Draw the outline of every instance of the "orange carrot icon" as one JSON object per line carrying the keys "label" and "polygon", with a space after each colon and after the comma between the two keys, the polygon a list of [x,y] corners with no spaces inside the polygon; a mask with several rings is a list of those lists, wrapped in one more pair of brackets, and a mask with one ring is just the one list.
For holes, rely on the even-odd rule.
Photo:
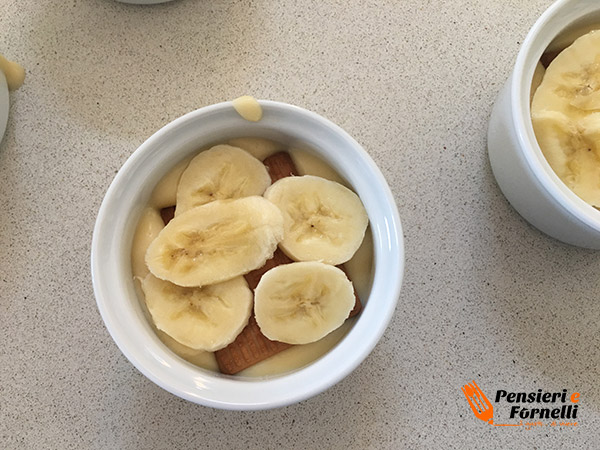
{"label": "orange carrot icon", "polygon": [[491,403],[473,379],[472,383],[467,384],[462,387],[462,390],[473,412],[477,418],[494,426],[521,426],[521,424],[493,424],[493,407]]}

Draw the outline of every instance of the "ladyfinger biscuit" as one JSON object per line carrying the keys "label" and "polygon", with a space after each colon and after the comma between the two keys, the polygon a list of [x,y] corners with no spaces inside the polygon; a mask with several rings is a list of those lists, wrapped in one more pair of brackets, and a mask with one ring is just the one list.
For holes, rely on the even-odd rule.
{"label": "ladyfinger biscuit", "polygon": [[281,151],[270,156],[264,159],[262,163],[266,166],[272,182],[273,183],[284,177],[299,175],[291,156],[287,152]]}
{"label": "ladyfinger biscuit", "polygon": [[160,209],[160,213],[161,217],[165,225],[166,225],[174,218],[175,210],[175,206],[171,206]]}
{"label": "ladyfinger biscuit", "polygon": [[558,55],[561,51],[562,50],[557,50],[555,51],[547,52],[543,54],[540,58],[540,61],[544,67],[545,68],[547,68],[550,64]]}
{"label": "ladyfinger biscuit", "polygon": [[233,375],[290,347],[291,344],[270,340],[261,333],[253,314],[249,320],[248,324],[232,343],[223,349],[216,351],[215,355],[219,369],[222,373]]}

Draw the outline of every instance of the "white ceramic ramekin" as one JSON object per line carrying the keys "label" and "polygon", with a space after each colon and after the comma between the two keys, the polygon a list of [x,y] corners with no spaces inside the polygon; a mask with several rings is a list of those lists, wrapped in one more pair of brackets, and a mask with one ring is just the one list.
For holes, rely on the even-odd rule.
{"label": "white ceramic ramekin", "polygon": [[8,121],[9,107],[9,93],[7,84],[6,79],[4,74],[0,69],[0,143],[1,143],[6,127]]}
{"label": "white ceramic ramekin", "polygon": [[559,0],[543,13],[524,40],[511,75],[498,96],[491,115],[488,132],[488,151],[492,169],[499,186],[513,207],[530,223],[547,234],[568,244],[595,249],[600,248],[600,212],[580,199],[559,179],[543,156],[535,137],[530,116],[530,92],[533,75],[537,62],[551,43],[566,33],[571,33],[579,27],[585,28],[595,21],[600,26],[600,2],[596,0]]}
{"label": "white ceramic ramekin", "polygon": [[[341,380],[359,365],[377,343],[391,318],[398,300],[404,266],[403,236],[399,217],[393,197],[381,173],[364,149],[342,129],[318,115],[297,107],[270,101],[260,101],[264,117],[258,122],[248,122],[238,115],[230,102],[209,106],[190,113],[165,126],[139,147],[119,171],[107,192],[100,209],[94,231],[91,256],[93,284],[99,310],[112,337],[126,357],[147,377],[163,388],[187,400],[216,408],[248,410],[273,408],[297,402],[321,392]],[[239,378],[222,375],[201,369],[179,358],[164,346],[150,327],[136,297],[132,275],[130,254],[134,229],[155,185],[177,162],[207,146],[241,136],[259,136],[289,144],[313,149],[351,184],[364,203],[369,217],[374,243],[374,278],[369,298],[355,325],[342,341],[326,355],[304,368],[288,374],[260,379]]]}
{"label": "white ceramic ramekin", "polygon": [[142,5],[157,4],[169,2],[174,0],[117,0],[118,2],[123,3],[135,4]]}

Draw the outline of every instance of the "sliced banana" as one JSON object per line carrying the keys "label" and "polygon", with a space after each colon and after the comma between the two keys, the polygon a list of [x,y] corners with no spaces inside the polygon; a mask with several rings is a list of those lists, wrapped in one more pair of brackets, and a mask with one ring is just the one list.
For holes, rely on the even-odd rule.
{"label": "sliced banana", "polygon": [[217,362],[214,353],[203,350],[196,350],[182,344],[161,330],[155,329],[156,333],[161,341],[173,352],[190,363],[208,370],[215,371],[219,370]]}
{"label": "sliced banana", "polygon": [[202,152],[191,161],[181,176],[177,190],[176,203],[176,216],[194,207],[218,200],[239,198],[256,195],[262,195],[271,182],[270,177],[265,167],[262,163],[247,152],[239,148],[227,145],[217,145],[208,150]]}
{"label": "sliced banana", "polygon": [[176,205],[177,199],[177,190],[181,176],[189,164],[192,158],[190,157],[181,161],[172,169],[168,172],[166,176],[161,179],[153,191],[151,196],[150,203],[153,206],[158,209],[169,207]]}
{"label": "sliced banana", "polygon": [[562,113],[551,111],[544,111],[537,114],[533,120],[537,138],[547,160],[560,179],[576,194],[585,201],[594,206],[600,206],[600,113],[592,114],[578,120],[570,120]]}
{"label": "sliced banana", "polygon": [[147,251],[145,260],[150,272],[157,277],[182,286],[201,286],[227,280],[260,267],[273,255],[278,243],[283,238],[283,218],[278,208],[263,197],[253,196],[234,200],[219,200],[190,210],[176,217],[164,228],[150,245]]}
{"label": "sliced banana", "polygon": [[255,290],[255,301],[254,310],[256,320],[263,334],[269,339],[294,344],[304,344],[317,341],[343,324],[355,304],[354,287],[342,270],[330,265],[318,262],[296,262],[275,267],[264,274]]}
{"label": "sliced banana", "polygon": [[268,139],[256,137],[246,137],[242,138],[235,138],[228,141],[227,144],[243,149],[259,160],[262,161],[269,156],[285,149],[283,145]]}
{"label": "sliced banana", "polygon": [[155,208],[148,207],[143,211],[137,226],[132,243],[132,270],[134,278],[144,278],[149,272],[145,262],[145,256],[147,249],[160,232],[164,227],[164,223],[160,214]]}
{"label": "sliced banana", "polygon": [[279,180],[266,190],[265,197],[279,207],[283,214],[285,231],[280,246],[289,257],[297,261],[318,261],[335,265],[347,262],[361,245],[368,222],[367,213],[358,196],[352,191],[338,183],[315,176],[306,175],[299,177],[287,177]]}
{"label": "sliced banana", "polygon": [[550,64],[546,70],[542,82],[536,91],[532,105],[532,114],[546,110],[562,112],[571,119],[577,119],[586,115],[591,111],[600,110],[600,50],[600,30],[589,33],[579,38],[557,56]]}
{"label": "sliced banana", "polygon": [[237,277],[228,281],[200,288],[181,287],[155,277],[150,273],[142,282],[146,304],[156,326],[181,344],[193,349],[212,352],[223,348],[232,342],[248,323],[252,308],[252,293],[243,277]]}
{"label": "sliced banana", "polygon": [[540,147],[549,164],[562,181],[582,199],[592,205],[600,208],[600,31],[593,31],[575,40],[573,44],[564,50],[550,63],[534,96],[531,108],[532,124]]}

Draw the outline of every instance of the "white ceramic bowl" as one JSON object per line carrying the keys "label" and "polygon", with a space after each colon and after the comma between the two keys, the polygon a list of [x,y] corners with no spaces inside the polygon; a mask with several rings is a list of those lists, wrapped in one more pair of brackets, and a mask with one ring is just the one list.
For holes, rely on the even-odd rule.
{"label": "white ceramic bowl", "polygon": [[0,142],[1,144],[5,131],[8,120],[9,108],[9,93],[7,84],[6,79],[4,74],[0,69]]}
{"label": "white ceramic bowl", "polygon": [[164,3],[169,2],[174,0],[115,0],[122,3],[135,4],[143,5],[156,4]]}
{"label": "white ceramic bowl", "polygon": [[530,91],[535,66],[546,49],[555,42],[576,34],[577,28],[585,29],[591,24],[600,24],[600,2],[596,0],[559,0],[546,11],[534,25],[523,42],[512,73],[498,96],[491,115],[488,132],[488,149],[492,170],[502,191],[514,208],[530,223],[550,236],[569,244],[596,249],[600,248],[600,212],[576,196],[556,175],[544,157],[535,137],[530,117]]}
{"label": "white ceramic bowl", "polygon": [[[125,356],[147,377],[163,388],[185,399],[208,406],[226,409],[268,409],[293,403],[320,393],[342,379],[358,366],[376,345],[392,316],[398,299],[404,267],[403,235],[394,199],[380,171],[359,144],[340,128],[318,115],[297,107],[270,101],[260,101],[264,117],[258,122],[248,122],[238,115],[230,102],[209,106],[187,114],[162,128],[138,148],[119,171],[107,192],[99,211],[92,242],[92,277],[98,308],[111,335]],[[312,148],[351,184],[364,203],[369,217],[374,243],[374,277],[371,291],[365,307],[351,330],[340,343],[324,356],[306,367],[285,375],[256,379],[227,376],[201,369],[176,356],[163,345],[147,322],[134,291],[130,255],[134,229],[155,185],[177,162],[207,146],[241,136],[259,136],[295,146],[299,144]]]}

